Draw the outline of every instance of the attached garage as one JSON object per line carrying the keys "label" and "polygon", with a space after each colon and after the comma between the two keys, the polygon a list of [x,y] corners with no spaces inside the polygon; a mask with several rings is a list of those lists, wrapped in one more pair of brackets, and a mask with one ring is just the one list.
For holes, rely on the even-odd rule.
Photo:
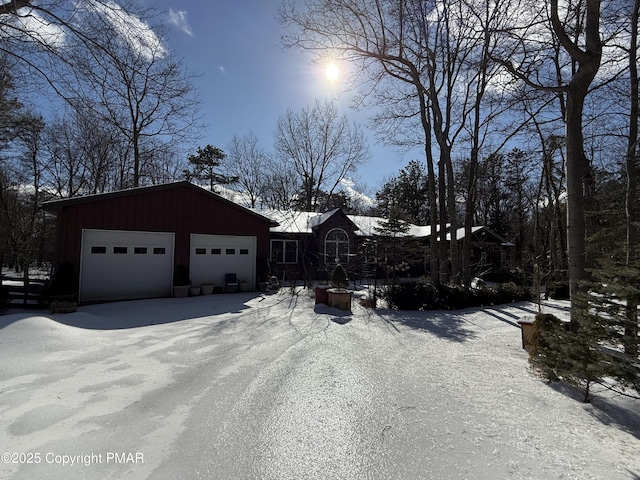
{"label": "attached garage", "polygon": [[188,269],[192,284],[212,283],[223,287],[225,273],[234,273],[253,290],[258,281],[266,281],[268,272],[257,269],[268,265],[269,249],[269,228],[275,224],[270,219],[207,190],[187,182],[177,182],[46,202],[41,207],[46,211],[55,213],[57,217],[55,249],[55,266],[71,263],[78,276],[79,286],[78,298],[80,303],[169,296],[176,266],[183,266]]}
{"label": "attached garage", "polygon": [[79,302],[90,302],[138,298],[166,297],[171,293],[174,241],[174,234],[161,232],[135,232],[129,231],[84,229],[82,237],[82,252],[80,268],[81,272],[79,298]]}
{"label": "attached garage", "polygon": [[249,282],[255,277],[256,261],[256,237],[250,236],[236,236],[192,234],[191,239],[190,264],[190,275],[193,284],[211,283],[221,287],[224,283],[224,278],[226,274],[232,273],[236,274],[239,281]]}

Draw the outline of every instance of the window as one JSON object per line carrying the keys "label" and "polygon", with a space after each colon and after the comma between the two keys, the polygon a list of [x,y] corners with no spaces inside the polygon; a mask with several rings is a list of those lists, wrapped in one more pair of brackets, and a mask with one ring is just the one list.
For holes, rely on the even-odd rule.
{"label": "window", "polygon": [[94,254],[106,254],[106,247],[104,246],[92,246],[91,249],[91,253]]}
{"label": "window", "polygon": [[226,255],[235,255],[235,252],[236,250],[232,248],[227,248],[225,251]]}
{"label": "window", "polygon": [[378,245],[376,241],[370,241],[366,240],[362,247],[362,250],[364,254],[364,262],[366,263],[373,264],[378,263]]}
{"label": "window", "polygon": [[239,252],[240,255],[247,255],[249,254],[249,250],[247,249],[240,249]]}
{"label": "window", "polygon": [[157,254],[162,254],[162,255],[166,253],[166,251],[165,247],[154,247],[153,252],[153,254],[159,255]]}
{"label": "window", "polygon": [[337,228],[328,232],[325,238],[325,263],[349,263],[349,236],[344,230]]}
{"label": "window", "polygon": [[128,248],[126,247],[113,247],[113,253],[116,254],[127,254]]}
{"label": "window", "polygon": [[294,240],[271,240],[271,262],[282,264],[294,264],[298,262],[298,242]]}
{"label": "window", "polygon": [[220,255],[221,253],[221,249],[219,248],[212,248],[211,250],[211,254],[214,255]]}
{"label": "window", "polygon": [[134,254],[147,254],[147,247],[134,247]]}
{"label": "window", "polygon": [[195,254],[198,255],[202,255],[206,254],[206,248],[196,248],[195,250]]}

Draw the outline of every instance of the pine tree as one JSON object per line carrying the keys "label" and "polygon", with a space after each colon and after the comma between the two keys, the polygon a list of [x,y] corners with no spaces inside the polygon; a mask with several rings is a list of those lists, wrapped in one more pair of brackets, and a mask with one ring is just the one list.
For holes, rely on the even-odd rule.
{"label": "pine tree", "polygon": [[638,359],[637,350],[638,339],[629,337],[626,333],[631,326],[627,309],[628,305],[637,306],[640,302],[640,264],[629,265],[614,258],[609,260],[601,267],[590,272],[594,280],[589,285],[586,301],[587,308],[580,320],[580,328],[592,335],[591,344],[599,350],[600,364],[591,366],[591,370],[601,372],[600,383],[613,390],[631,395],[640,396],[640,363]]}
{"label": "pine tree", "polygon": [[226,157],[226,154],[219,148],[208,145],[203,148],[197,147],[197,155],[189,155],[187,158],[191,168],[184,171],[185,179],[190,180],[193,178],[209,182],[209,189],[215,193],[215,186],[228,184],[237,182],[237,178],[224,176],[217,171]]}
{"label": "pine tree", "polygon": [[405,219],[405,214],[403,209],[395,205],[389,207],[387,216],[380,222],[379,226],[374,228],[375,233],[379,236],[378,247],[383,251],[379,254],[384,257],[384,263],[386,264],[387,272],[391,277],[395,277],[397,273],[408,271],[410,266],[420,261],[423,250],[416,239],[408,234],[410,229],[410,225]]}

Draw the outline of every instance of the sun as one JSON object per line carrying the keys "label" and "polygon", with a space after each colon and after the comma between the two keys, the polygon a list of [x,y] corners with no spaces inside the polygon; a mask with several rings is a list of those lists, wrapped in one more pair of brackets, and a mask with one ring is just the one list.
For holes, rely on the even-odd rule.
{"label": "sun", "polygon": [[332,62],[332,63],[328,64],[326,68],[325,73],[327,77],[330,81],[335,81],[338,77],[340,72],[336,64]]}

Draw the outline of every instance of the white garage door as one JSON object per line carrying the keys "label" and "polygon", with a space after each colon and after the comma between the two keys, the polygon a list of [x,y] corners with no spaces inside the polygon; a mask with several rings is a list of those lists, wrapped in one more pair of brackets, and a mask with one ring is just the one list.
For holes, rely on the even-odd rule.
{"label": "white garage door", "polygon": [[84,229],[83,236],[79,300],[85,302],[170,296],[171,291],[174,239],[174,233]]}
{"label": "white garage door", "polygon": [[252,290],[255,284],[256,251],[257,239],[253,236],[238,236],[191,234],[190,257],[190,277],[193,285],[198,285],[206,283],[212,283],[217,286],[223,286],[225,273],[236,273],[238,281],[247,281]]}

